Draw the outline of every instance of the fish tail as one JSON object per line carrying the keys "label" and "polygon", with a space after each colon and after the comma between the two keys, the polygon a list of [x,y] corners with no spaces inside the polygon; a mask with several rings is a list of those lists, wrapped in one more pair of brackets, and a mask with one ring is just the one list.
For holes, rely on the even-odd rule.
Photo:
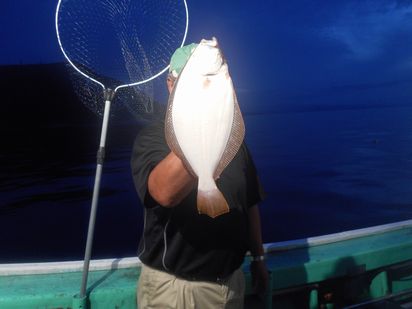
{"label": "fish tail", "polygon": [[213,190],[203,191],[199,190],[197,196],[197,207],[200,214],[205,214],[212,218],[214,218],[225,213],[229,212],[229,207],[222,193],[216,188],[212,189]]}

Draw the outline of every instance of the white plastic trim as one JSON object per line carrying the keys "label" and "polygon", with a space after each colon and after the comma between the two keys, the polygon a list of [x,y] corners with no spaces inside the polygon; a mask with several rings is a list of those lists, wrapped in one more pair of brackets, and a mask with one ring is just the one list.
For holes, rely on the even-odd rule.
{"label": "white plastic trim", "polygon": [[321,245],[342,241],[374,235],[397,230],[412,227],[412,220],[402,221],[393,223],[370,227],[352,230],[336,233],[319,236],[300,239],[280,242],[270,243],[264,245],[266,253],[289,250],[294,249],[300,248],[304,248]]}
{"label": "white plastic trim", "polygon": [[[58,273],[73,272],[81,272],[83,269],[83,260],[78,261],[57,262],[35,263],[26,263],[4,264],[0,264],[0,276],[23,275],[46,274]],[[138,267],[142,264],[138,257],[129,257],[127,258],[119,258],[94,260],[90,261],[89,271],[107,270],[127,268]]]}

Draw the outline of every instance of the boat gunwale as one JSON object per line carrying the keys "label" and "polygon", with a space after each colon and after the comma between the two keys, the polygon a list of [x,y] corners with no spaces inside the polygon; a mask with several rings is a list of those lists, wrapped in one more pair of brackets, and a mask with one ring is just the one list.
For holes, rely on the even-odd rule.
{"label": "boat gunwale", "polygon": [[410,220],[400,221],[393,223],[386,224],[363,228],[350,230],[347,231],[300,239],[285,241],[264,244],[265,252],[268,253],[298,249],[330,244],[332,243],[370,236],[394,231],[408,228],[412,227],[412,219]]}
{"label": "boat gunwale", "polygon": [[[335,233],[312,237],[264,244],[265,254],[269,254],[277,252],[312,247],[329,244],[342,241],[365,237],[412,227],[412,220],[406,220],[393,223]],[[51,262],[23,263],[18,263],[0,264],[0,276],[27,275],[35,275],[59,273],[72,272],[80,272],[83,268],[83,260],[75,261]],[[127,257],[123,258],[119,258],[99,259],[91,260],[89,270],[93,271],[110,270],[140,267],[142,263],[138,257]]]}

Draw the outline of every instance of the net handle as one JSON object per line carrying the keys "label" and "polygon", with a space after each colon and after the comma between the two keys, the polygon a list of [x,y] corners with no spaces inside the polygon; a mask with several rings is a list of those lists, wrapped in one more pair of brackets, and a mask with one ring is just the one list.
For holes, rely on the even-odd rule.
{"label": "net handle", "polygon": [[[62,0],[59,0],[56,8],[55,19],[55,25],[58,43],[61,50],[64,56],[71,66],[79,73],[86,78],[96,83],[101,86],[105,91],[106,89],[105,85],[97,80],[89,76],[85,73],[80,70],[70,59],[64,49],[61,41],[60,36],[58,22],[60,7]],[[114,94],[118,89],[127,87],[136,86],[150,81],[156,78],[165,72],[171,65],[167,65],[164,69],[149,78],[142,81],[117,86],[114,90]],[[188,8],[186,0],[183,1],[185,7],[186,21],[185,30],[182,42],[179,47],[182,47],[184,44],[187,36],[189,21],[189,15]]]}

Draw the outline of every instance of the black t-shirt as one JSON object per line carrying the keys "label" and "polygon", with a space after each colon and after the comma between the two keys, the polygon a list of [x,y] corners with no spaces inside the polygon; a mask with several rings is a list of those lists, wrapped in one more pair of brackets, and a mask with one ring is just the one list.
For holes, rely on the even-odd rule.
{"label": "black t-shirt", "polygon": [[166,208],[158,205],[147,190],[148,177],[152,169],[169,154],[170,150],[165,140],[164,133],[164,121],[145,127],[138,135],[135,140],[131,162],[134,181],[136,189],[141,201],[145,206],[144,230],[139,245],[139,257],[143,263],[153,268],[175,274],[176,276],[191,280],[200,280],[215,281],[227,277],[242,264],[246,252],[248,248],[248,208],[260,202],[262,191],[256,173],[256,168],[244,143],[234,158],[224,170],[216,183],[228,203],[230,211],[213,219],[205,215],[198,213],[196,203],[197,189],[193,190],[180,204],[172,208]]}

